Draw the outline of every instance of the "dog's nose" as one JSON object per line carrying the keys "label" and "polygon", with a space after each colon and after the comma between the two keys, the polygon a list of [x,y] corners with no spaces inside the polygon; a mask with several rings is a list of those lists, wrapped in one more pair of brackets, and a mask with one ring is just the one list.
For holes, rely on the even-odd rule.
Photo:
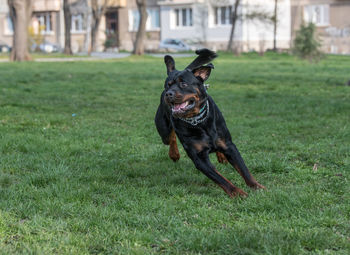
{"label": "dog's nose", "polygon": [[173,100],[175,96],[175,92],[171,91],[167,91],[165,94],[165,97],[170,100]]}

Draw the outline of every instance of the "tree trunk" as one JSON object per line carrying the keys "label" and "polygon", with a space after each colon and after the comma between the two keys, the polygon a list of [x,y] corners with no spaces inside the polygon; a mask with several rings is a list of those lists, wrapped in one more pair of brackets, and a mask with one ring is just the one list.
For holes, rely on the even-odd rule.
{"label": "tree trunk", "polygon": [[227,47],[227,51],[232,51],[233,49],[234,34],[236,26],[236,23],[238,15],[238,8],[240,4],[240,0],[236,0],[234,6],[234,8],[231,19],[232,19],[232,23],[230,35],[229,40]]}
{"label": "tree trunk", "polygon": [[99,0],[91,0],[91,10],[92,14],[91,29],[91,44],[88,53],[90,56],[92,51],[96,51],[97,43],[97,38],[99,26],[103,15],[104,15],[107,9],[107,7],[110,2],[109,0],[97,1]]}
{"label": "tree trunk", "polygon": [[277,43],[276,39],[277,35],[277,14],[278,0],[274,0],[274,9],[273,24],[274,28],[273,26],[273,51],[277,52]]}
{"label": "tree trunk", "polygon": [[10,58],[11,61],[25,61],[32,60],[28,50],[28,25],[30,21],[31,17],[32,9],[32,0],[8,0],[8,4],[10,12],[10,16],[13,24],[13,43]]}
{"label": "tree trunk", "polygon": [[139,25],[134,46],[133,54],[139,55],[143,55],[144,53],[144,41],[146,33],[146,23],[147,19],[146,0],[138,0],[136,1],[140,17]]}
{"label": "tree trunk", "polygon": [[71,23],[72,17],[70,9],[70,5],[68,2],[68,0],[64,0],[63,4],[64,14],[65,35],[65,41],[64,54],[72,55],[71,44]]}
{"label": "tree trunk", "polygon": [[100,25],[101,17],[99,17],[94,14],[94,19],[92,23],[91,32],[91,46],[89,51],[89,55],[93,52],[97,50],[96,48],[97,44],[97,36],[99,25]]}
{"label": "tree trunk", "polygon": [[89,11],[85,20],[86,20],[86,27],[87,27],[85,36],[84,41],[84,51],[89,53],[90,52],[91,38],[91,17],[92,19],[91,15],[92,15],[90,11]]}

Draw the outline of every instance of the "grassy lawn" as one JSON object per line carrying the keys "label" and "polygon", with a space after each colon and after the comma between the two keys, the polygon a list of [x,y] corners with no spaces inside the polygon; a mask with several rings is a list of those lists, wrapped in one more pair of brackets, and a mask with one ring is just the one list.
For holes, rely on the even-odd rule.
{"label": "grassy lawn", "polygon": [[[181,160],[174,164],[167,156],[168,147],[163,145],[156,131],[153,121],[165,77],[165,67],[162,59],[150,57],[132,57],[113,61],[95,62],[43,63],[0,63],[0,254],[239,254],[350,254],[350,87],[344,85],[349,79],[350,57],[329,57],[320,63],[312,65],[289,56],[273,55],[262,57],[251,55],[234,58],[223,54],[214,62],[215,67],[209,80],[211,86],[209,91],[223,113],[235,143],[256,179],[267,187],[268,191],[250,191],[241,178],[229,165],[219,165],[213,155],[212,160],[223,175],[250,194],[247,199],[231,199],[217,186],[197,170],[181,148]],[[177,59],[177,67],[184,68],[192,59]]]}

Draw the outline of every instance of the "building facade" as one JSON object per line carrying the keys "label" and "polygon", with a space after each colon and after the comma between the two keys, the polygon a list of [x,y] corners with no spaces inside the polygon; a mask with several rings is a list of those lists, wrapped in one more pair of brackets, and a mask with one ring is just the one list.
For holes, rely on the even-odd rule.
{"label": "building facade", "polygon": [[[180,39],[211,48],[215,50],[226,49],[232,27],[231,20],[232,10],[235,0],[147,0],[147,8],[148,18],[146,26],[146,33],[145,48],[149,51],[157,50],[161,40],[170,39]],[[297,30],[303,22],[312,22],[316,24],[318,34],[322,41],[322,48],[325,53],[350,54],[350,0],[278,0],[277,17],[278,23],[276,35],[277,49],[287,49],[291,47]],[[235,46],[242,51],[264,51],[273,47],[274,32],[271,17],[274,12],[274,6],[275,0],[241,0],[234,37]],[[105,15],[102,17],[97,36],[97,50],[115,49],[132,51],[140,18],[135,0],[115,0],[110,2]],[[31,44],[40,41],[55,44],[64,48],[64,23],[63,0],[33,0],[33,13],[29,31]],[[91,30],[92,14],[89,0],[71,0],[72,24],[71,35],[73,52],[88,51],[91,41]],[[0,44],[12,44],[13,29],[6,0],[0,0]]]}
{"label": "building facade", "polygon": [[[133,45],[136,38],[136,33],[138,29],[139,18],[140,19],[138,10],[136,5],[136,1],[135,0],[131,1],[127,1],[125,8],[120,9],[118,14],[119,16],[119,24],[118,28],[119,32],[119,49],[131,51],[133,49]],[[158,49],[160,38],[160,8],[157,0],[146,0],[147,8],[147,12],[148,16],[146,24],[146,30],[145,49],[149,51],[153,51]]]}
{"label": "building facade", "polygon": [[[235,0],[218,1],[210,0],[164,0],[159,2],[161,13],[161,39],[172,38],[196,41],[206,46],[216,49],[226,49],[229,39],[232,25],[231,20],[232,10]],[[234,35],[236,46],[243,51],[257,50],[265,50],[273,47],[273,40],[274,36],[271,18],[274,11],[274,0],[258,1],[260,0],[242,0],[238,10],[238,16]],[[290,0],[279,0],[278,11],[279,22],[277,32],[277,48],[289,48],[290,44]]]}
{"label": "building facade", "polygon": [[350,0],[292,0],[292,5],[291,9],[292,17],[291,25],[292,29],[292,39],[294,39],[296,31],[298,30],[302,22],[313,22],[316,26],[318,35],[322,42],[322,51],[327,53],[338,54],[350,54]]}
{"label": "building facade", "polygon": [[8,6],[7,4],[7,0],[0,0],[0,44],[4,44],[11,45],[12,43],[13,30],[12,23],[10,19]]}
{"label": "building facade", "polygon": [[[115,0],[109,2],[106,13],[102,18],[97,33],[97,50],[102,51],[108,48],[132,51],[138,25],[139,17],[135,1]],[[64,23],[63,0],[33,0],[33,10],[31,23],[29,25],[29,38],[31,46],[35,47],[35,43],[49,43],[57,45],[61,48],[64,48]],[[87,0],[72,1],[71,2],[72,23],[71,32],[71,44],[73,52],[77,52],[88,51],[91,41],[91,28],[92,16],[90,2]],[[156,0],[147,0],[147,7],[148,17],[146,31],[146,50],[157,50],[160,38],[160,30],[159,7]],[[7,0],[0,0],[0,43],[4,43],[11,46],[13,33],[13,28],[8,9]]]}

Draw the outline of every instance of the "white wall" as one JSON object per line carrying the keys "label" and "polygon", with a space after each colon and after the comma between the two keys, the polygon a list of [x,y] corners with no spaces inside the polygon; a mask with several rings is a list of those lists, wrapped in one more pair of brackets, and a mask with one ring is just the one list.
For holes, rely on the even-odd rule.
{"label": "white wall", "polygon": [[[210,44],[214,43],[218,43],[222,45],[227,44],[230,35],[231,25],[215,25],[214,20],[214,7],[207,1],[200,1],[203,3],[196,3],[183,5],[161,6],[161,40],[168,38],[182,39],[204,41]],[[244,46],[244,50],[248,50],[253,49],[258,50],[260,41],[265,41],[265,48],[271,48],[273,43],[273,27],[272,22],[252,20],[243,20],[243,22],[239,21],[236,25],[235,34],[235,41],[240,41]],[[285,48],[289,47],[291,35],[291,15],[290,0],[279,0],[278,7],[278,15],[277,48]],[[274,0],[242,0],[242,7],[238,12],[257,11],[263,11],[273,16],[274,8]],[[175,14],[173,10],[182,7],[193,7],[193,27],[175,28]]]}
{"label": "white wall", "polygon": [[7,0],[0,0],[0,13],[8,13],[9,11],[8,7],[8,3]]}
{"label": "white wall", "polygon": [[[214,8],[211,4],[207,6],[208,10],[208,23],[207,27],[208,35],[208,42],[223,42],[227,43],[229,41],[232,25],[228,24],[229,25],[215,25],[215,12]],[[242,22],[239,20],[237,20],[235,28],[235,32],[234,36],[235,40],[241,40],[243,35],[242,26]],[[242,8],[238,8],[238,13],[242,12]]]}
{"label": "white wall", "polygon": [[[198,34],[196,30],[198,29],[194,21],[194,23],[192,27],[183,27],[179,28],[175,27],[175,14],[173,10],[174,10],[175,6],[165,6],[161,6],[160,10],[161,14],[160,16],[161,30],[161,40],[168,38],[181,39],[193,39],[200,35]],[[186,8],[187,7],[192,7],[193,9],[193,5],[184,5],[180,7],[182,7]],[[193,10],[193,18],[195,15],[195,10]]]}
{"label": "white wall", "polygon": [[11,33],[8,29],[8,22],[7,18],[9,13],[9,10],[7,0],[0,0],[0,42],[5,43],[11,46],[12,44],[12,31]]}
{"label": "white wall", "polygon": [[[246,20],[243,25],[243,38],[242,38],[246,45],[245,51],[246,50],[254,49],[258,51],[257,46],[261,41],[265,40],[265,48],[272,48],[273,44],[273,24],[270,22],[264,22],[256,20]],[[277,19],[278,19],[277,32],[277,48],[288,48],[290,43],[291,35],[291,15],[290,0],[278,0]],[[245,0],[244,3],[245,7],[244,11],[261,11],[265,12],[269,14],[273,14],[274,10],[274,0],[266,0],[261,3],[261,1],[255,0]]]}
{"label": "white wall", "polygon": [[[214,23],[213,8],[205,4],[193,4],[191,5],[161,6],[161,21],[160,19],[161,27],[161,40],[168,38],[193,40],[200,41],[206,41],[210,42],[215,41],[219,41],[223,42],[228,41],[229,36],[231,29],[231,25],[221,26],[215,26]],[[174,9],[177,8],[193,8],[193,27],[175,27],[175,14]],[[235,35],[239,38],[242,36],[241,22],[237,22],[236,31]]]}

